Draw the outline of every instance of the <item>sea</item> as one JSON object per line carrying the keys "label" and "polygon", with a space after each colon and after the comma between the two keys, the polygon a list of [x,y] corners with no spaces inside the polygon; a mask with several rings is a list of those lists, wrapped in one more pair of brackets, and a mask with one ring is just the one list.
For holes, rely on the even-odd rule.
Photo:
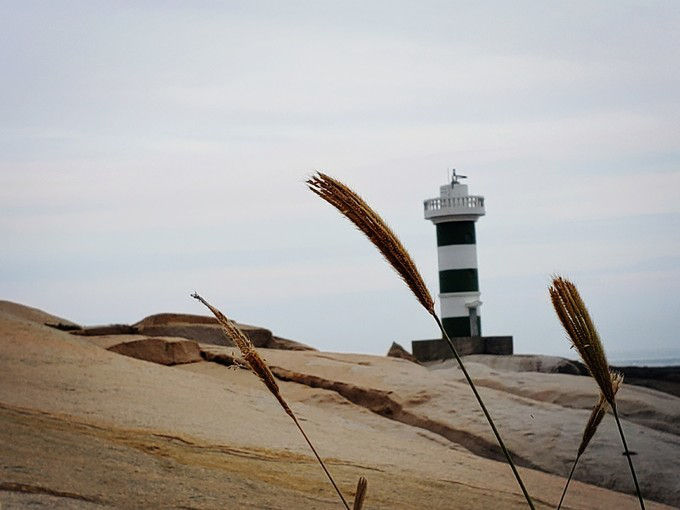
{"label": "sea", "polygon": [[641,350],[622,352],[607,352],[609,364],[613,366],[646,366],[651,367],[672,366],[676,366],[680,367],[680,350],[671,349],[673,350],[653,350],[647,351]]}

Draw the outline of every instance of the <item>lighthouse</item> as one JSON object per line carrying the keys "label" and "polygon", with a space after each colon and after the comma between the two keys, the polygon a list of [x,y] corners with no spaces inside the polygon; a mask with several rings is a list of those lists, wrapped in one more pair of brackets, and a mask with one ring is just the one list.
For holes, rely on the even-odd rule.
{"label": "lighthouse", "polygon": [[[482,354],[508,355],[513,353],[513,336],[482,336],[480,288],[479,284],[475,227],[478,219],[485,214],[484,196],[469,195],[467,185],[461,182],[466,176],[458,175],[454,169],[450,182],[440,187],[440,196],[424,200],[424,217],[435,225],[437,242],[440,310],[440,316],[445,330],[460,355]],[[452,358],[452,353],[449,344],[441,337],[437,339],[417,340],[412,341],[412,352],[418,361],[423,362]]]}
{"label": "lighthouse", "polygon": [[480,337],[482,332],[480,308],[481,304],[478,272],[475,225],[477,220],[485,214],[484,197],[469,194],[468,185],[461,182],[466,176],[456,174],[455,168],[450,182],[440,187],[440,197],[424,200],[424,217],[435,224],[438,255],[440,314],[444,328],[450,337]]}

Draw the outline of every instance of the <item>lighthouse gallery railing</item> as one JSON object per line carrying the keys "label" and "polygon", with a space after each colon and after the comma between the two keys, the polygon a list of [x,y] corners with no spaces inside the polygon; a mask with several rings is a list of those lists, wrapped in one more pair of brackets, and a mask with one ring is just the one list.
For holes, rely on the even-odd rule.
{"label": "lighthouse gallery railing", "polygon": [[436,198],[425,200],[424,205],[425,211],[439,210],[445,208],[477,208],[484,207],[484,197],[480,196],[466,196],[464,197]]}

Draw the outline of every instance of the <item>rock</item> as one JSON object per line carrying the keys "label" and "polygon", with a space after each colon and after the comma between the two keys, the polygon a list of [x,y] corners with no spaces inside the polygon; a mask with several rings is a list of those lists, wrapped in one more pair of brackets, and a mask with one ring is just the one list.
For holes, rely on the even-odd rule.
{"label": "rock", "polygon": [[[227,346],[234,346],[233,342],[224,332],[215,318],[207,316],[172,313],[163,313],[147,317],[133,325],[138,333],[148,336],[167,336],[187,338],[196,342]],[[250,325],[237,324],[238,328],[245,334],[256,347],[266,347],[271,344],[273,336],[270,330]]]}
{"label": "rock", "polygon": [[180,337],[200,343],[207,343],[226,346],[233,346],[234,344],[219,325],[183,323],[176,323],[172,324],[141,326],[136,326],[138,333],[147,336],[161,336]]}
{"label": "rock", "polygon": [[[613,369],[623,374],[624,380],[627,384],[634,384],[665,392],[675,396],[680,397],[680,368],[676,366],[662,366],[658,367],[640,366],[614,366]],[[586,370],[584,366],[582,370]]]}
{"label": "rock", "polygon": [[178,323],[191,324],[208,324],[219,325],[218,321],[212,316],[175,313],[159,313],[147,317],[136,323],[134,326],[139,327],[154,326],[174,324]]}
{"label": "rock", "polygon": [[239,350],[235,348],[231,349],[228,349],[223,346],[218,346],[206,344],[200,344],[200,350],[201,356],[204,360],[226,366],[233,366],[250,370],[249,366],[245,360],[240,354]]}
{"label": "rock", "polygon": [[393,342],[390,348],[387,353],[387,357],[392,357],[404,359],[411,361],[415,363],[418,363],[417,359],[410,353],[399,344],[395,342]]}
{"label": "rock", "polygon": [[[201,343],[233,347],[233,341],[226,335],[217,321],[214,317],[174,313],[163,313],[147,317],[132,326],[140,334],[148,336],[166,336],[186,338]],[[312,348],[300,343],[274,336],[269,329],[245,324],[236,323],[237,328],[252,342],[255,347],[291,350],[313,350]]]}
{"label": "rock", "polygon": [[[284,380],[332,391],[353,403],[388,419],[435,434],[480,456],[498,460],[498,447],[461,370],[450,364],[449,368],[434,370],[401,360],[352,354],[268,351],[263,354],[276,376]],[[500,427],[507,447],[518,465],[564,476],[568,474],[592,405],[597,401],[598,389],[592,378],[567,374],[494,370],[479,363],[470,362],[469,356],[466,360],[467,369]],[[680,506],[680,487],[675,473],[680,469],[680,399],[656,391],[624,384],[616,398],[628,441],[636,452],[635,465],[646,498]],[[621,444],[613,417],[609,413],[604,419],[575,474],[576,479],[624,492],[631,491],[630,473],[614,467],[621,461]],[[550,370],[548,362],[532,367]]]}
{"label": "rock", "polygon": [[581,372],[576,364],[568,359],[554,356],[536,355],[512,355],[508,356],[479,354],[469,355],[464,357],[466,362],[471,362],[483,364],[493,369],[512,372],[564,373],[562,374],[580,375]]}
{"label": "rock", "polygon": [[265,347],[276,349],[287,350],[300,351],[317,351],[317,349],[301,343],[291,340],[273,336],[270,344]]}
{"label": "rock", "polygon": [[[138,333],[137,329],[133,326],[122,324],[112,324],[110,325],[83,327],[71,330],[72,334],[87,336],[118,335],[130,335]],[[57,327],[57,329],[65,329],[62,327]]]}
{"label": "rock", "polygon": [[228,346],[233,346],[233,343],[224,332],[215,318],[207,316],[173,313],[162,313],[149,316],[132,325],[140,334],[148,336],[160,336],[181,337],[197,342]]}
{"label": "rock", "polygon": [[59,322],[55,323],[45,322],[44,324],[49,327],[51,327],[63,331],[70,332],[81,331],[83,328],[79,325],[72,324]]}
{"label": "rock", "polygon": [[[199,494],[201,508],[313,508],[333,510],[337,506],[318,466],[286,413],[254,374],[203,361],[169,368],[114,354],[92,344],[103,337],[76,336],[0,312],[0,456],[3,462],[2,508],[54,507],[58,502],[17,500],[59,494],[62,507],[87,509],[196,507]],[[263,350],[261,354],[273,368],[297,382],[279,381],[282,392],[325,458],[332,459],[343,480],[369,474],[371,509],[409,510],[427,505],[430,510],[494,508],[523,510],[527,507],[507,466],[470,453],[471,449],[494,442],[488,426],[459,370],[438,371],[384,356]],[[499,372],[470,362],[472,378],[486,384],[480,389],[510,448],[551,474],[526,468],[521,474],[543,508],[559,499],[593,401],[597,400],[597,387],[589,378],[557,374]],[[680,422],[678,398],[625,384],[619,393],[621,414],[629,443],[639,453],[634,459],[649,510],[671,510],[653,502],[654,498],[680,506],[678,435],[653,428],[649,410],[668,426]],[[575,477],[628,492],[632,486],[612,417],[607,415],[577,471]],[[635,508],[637,498],[573,481],[566,504],[573,510]],[[562,398],[545,401],[545,389],[563,394]],[[89,501],[72,499],[83,494]]]}
{"label": "rock", "polygon": [[0,300],[0,312],[11,316],[15,318],[19,318],[30,322],[34,322],[42,324],[56,325],[60,325],[64,327],[79,327],[77,324],[68,320],[48,313],[38,309],[10,301]]}
{"label": "rock", "polygon": [[174,365],[198,362],[203,360],[199,345],[195,342],[184,338],[168,337],[150,337],[139,335],[107,335],[90,337],[91,342],[110,351],[130,357],[163,365]]}

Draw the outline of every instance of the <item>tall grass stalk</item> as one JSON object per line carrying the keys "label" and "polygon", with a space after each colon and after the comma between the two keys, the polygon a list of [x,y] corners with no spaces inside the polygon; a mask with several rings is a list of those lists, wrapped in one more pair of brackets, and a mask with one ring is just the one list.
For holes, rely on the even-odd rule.
{"label": "tall grass stalk", "polygon": [[635,469],[633,465],[631,453],[629,450],[618,413],[616,404],[612,405],[612,409],[619,433],[624,448],[624,452],[627,459],[629,467],[635,486],[641,509],[645,510],[645,505],[641,493]]}
{"label": "tall grass stalk", "polygon": [[362,510],[367,490],[367,480],[363,476],[359,478],[356,491],[353,507],[353,510]]}
{"label": "tall grass stalk", "polygon": [[[319,454],[300,424],[296,416],[282,395],[279,388],[269,367],[259,354],[252,343],[236,326],[233,322],[195,292],[192,297],[198,300],[212,312],[226,333],[234,342],[241,352],[249,367],[262,381],[274,396],[286,413],[293,421],[307,443],[342,502],[346,510],[350,510],[347,502]],[[362,501],[366,490],[365,485],[361,497]]]}
{"label": "tall grass stalk", "polygon": [[554,308],[573,345],[576,349],[591,375],[597,383],[604,398],[612,409],[628,463],[641,509],[645,510],[645,506],[632,460],[618,414],[615,397],[618,386],[616,381],[620,379],[620,375],[613,373],[609,366],[603,345],[587,308],[575,284],[560,276],[554,276],[549,291]]}
{"label": "tall grass stalk", "polygon": [[[557,509],[560,510],[569,486],[580,458],[587,448],[591,440],[594,436],[607,411],[608,403],[601,392],[598,401],[594,407],[586,424],[576,456],[561,496]],[[614,372],[610,372],[614,391],[616,395],[624,377]]]}
{"label": "tall grass stalk", "polygon": [[507,460],[529,506],[533,510],[535,507],[511,456],[500,435],[496,426],[452,341],[448,335],[435,311],[434,301],[410,255],[398,238],[379,215],[356,193],[341,182],[323,173],[319,172],[306,181],[309,189],[334,207],[349,220],[370,240],[410,289],[421,304],[435,320],[475,396]]}

